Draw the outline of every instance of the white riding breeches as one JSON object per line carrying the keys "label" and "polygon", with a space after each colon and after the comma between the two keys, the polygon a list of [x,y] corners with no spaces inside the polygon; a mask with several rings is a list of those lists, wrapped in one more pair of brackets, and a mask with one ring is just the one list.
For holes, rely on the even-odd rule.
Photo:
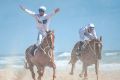
{"label": "white riding breeches", "polygon": [[40,45],[43,39],[46,35],[46,33],[44,32],[39,31],[38,33],[37,42],[37,46]]}

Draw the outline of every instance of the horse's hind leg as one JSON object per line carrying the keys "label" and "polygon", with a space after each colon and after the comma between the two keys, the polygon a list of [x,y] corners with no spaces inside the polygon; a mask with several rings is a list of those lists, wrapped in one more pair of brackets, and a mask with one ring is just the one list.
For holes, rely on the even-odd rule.
{"label": "horse's hind leg", "polygon": [[32,75],[33,80],[35,80],[35,74],[33,69],[33,65],[31,65],[33,64],[29,65],[29,68]]}
{"label": "horse's hind leg", "polygon": [[72,64],[72,65],[70,74],[73,75],[74,73],[75,63],[76,65],[77,60],[78,60],[76,55],[72,55],[71,58],[70,62],[68,62]]}
{"label": "horse's hind leg", "polygon": [[27,61],[24,61],[24,67],[25,69],[29,69]]}
{"label": "horse's hind leg", "polygon": [[71,70],[70,74],[73,75],[74,73],[75,64],[72,64]]}

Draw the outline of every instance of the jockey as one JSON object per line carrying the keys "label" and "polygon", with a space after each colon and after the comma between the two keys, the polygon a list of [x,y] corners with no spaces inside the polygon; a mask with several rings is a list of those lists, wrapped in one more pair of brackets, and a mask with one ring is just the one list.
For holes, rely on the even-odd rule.
{"label": "jockey", "polygon": [[85,27],[80,28],[79,33],[80,37],[81,41],[80,39],[80,44],[79,51],[84,50],[86,46],[89,42],[90,41],[94,39],[97,39],[95,28],[94,24],[91,23],[89,24]]}
{"label": "jockey", "polygon": [[58,11],[59,13],[59,8],[56,8],[51,14],[47,14],[45,13],[46,11],[46,7],[44,6],[42,6],[38,9],[39,13],[38,14],[28,9],[27,9],[21,5],[20,4],[20,8],[27,13],[34,17],[36,21],[38,32],[39,30],[38,34],[37,43],[36,45],[38,46],[46,35],[46,31],[50,30],[49,29],[48,27],[49,27],[50,20],[52,16],[56,14]]}

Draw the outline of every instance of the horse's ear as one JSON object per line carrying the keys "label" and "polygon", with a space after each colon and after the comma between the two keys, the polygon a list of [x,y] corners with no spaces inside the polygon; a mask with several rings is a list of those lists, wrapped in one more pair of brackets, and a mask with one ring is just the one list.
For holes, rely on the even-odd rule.
{"label": "horse's ear", "polygon": [[102,36],[100,36],[100,41],[102,41]]}
{"label": "horse's ear", "polygon": [[50,30],[53,32],[54,34],[54,30]]}

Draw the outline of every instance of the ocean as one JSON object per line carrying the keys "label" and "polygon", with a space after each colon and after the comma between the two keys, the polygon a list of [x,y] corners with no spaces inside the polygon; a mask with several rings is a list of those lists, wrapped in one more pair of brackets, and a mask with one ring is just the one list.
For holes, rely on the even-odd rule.
{"label": "ocean", "polygon": [[[120,52],[106,52],[102,53],[102,59],[100,61],[100,68],[104,70],[120,70]],[[0,69],[3,69],[9,67],[19,69],[20,68],[24,68],[24,60],[25,60],[24,56],[1,56],[0,59]],[[68,64],[68,63],[70,59],[70,54],[71,56],[70,52],[58,52],[60,53],[55,53],[55,60],[56,66],[61,68],[66,66],[66,69],[68,66],[72,66]],[[81,66],[81,62],[79,61],[77,62],[79,66]]]}

